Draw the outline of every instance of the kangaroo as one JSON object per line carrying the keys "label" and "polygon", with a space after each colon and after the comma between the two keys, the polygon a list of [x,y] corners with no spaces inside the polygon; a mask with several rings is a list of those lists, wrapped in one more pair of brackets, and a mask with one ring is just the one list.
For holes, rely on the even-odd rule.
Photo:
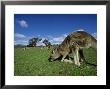
{"label": "kangaroo", "polygon": [[47,60],[51,61],[58,60],[56,59],[61,58],[61,62],[63,62],[68,55],[72,53],[74,60],[75,65],[80,66],[80,61],[83,61],[85,59],[83,53],[83,48],[87,48],[92,47],[96,49],[97,49],[97,40],[91,35],[84,31],[78,31],[70,33],[58,47],[54,49],[53,50],[50,55],[49,59]]}

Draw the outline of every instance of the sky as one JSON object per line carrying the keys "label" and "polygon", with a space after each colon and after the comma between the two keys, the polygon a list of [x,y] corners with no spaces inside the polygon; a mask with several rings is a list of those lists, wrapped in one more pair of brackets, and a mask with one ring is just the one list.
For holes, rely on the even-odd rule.
{"label": "sky", "polygon": [[[60,44],[69,33],[79,30],[88,32],[89,33],[95,37],[96,39],[97,35],[97,14],[15,14],[14,17],[14,42],[15,46],[17,44],[21,44],[26,45],[28,44],[28,40],[34,37],[38,37],[44,39],[42,40],[47,39],[53,44]],[[41,40],[37,45],[44,45]]]}

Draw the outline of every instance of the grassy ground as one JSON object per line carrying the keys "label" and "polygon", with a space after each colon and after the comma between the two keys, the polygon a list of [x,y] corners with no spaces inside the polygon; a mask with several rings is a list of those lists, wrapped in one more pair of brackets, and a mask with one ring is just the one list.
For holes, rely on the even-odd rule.
{"label": "grassy ground", "polygon": [[[41,49],[37,47],[36,48],[32,47],[34,48],[30,48],[24,51],[23,48],[15,48],[14,57],[14,75],[17,76],[96,76],[97,74],[97,67],[84,63],[84,62],[82,63],[80,68],[73,64],[65,63],[63,63],[59,61],[49,62],[48,60],[49,54],[51,50],[49,50],[45,48]],[[97,63],[96,60],[96,55],[97,55],[95,50],[91,48],[87,50],[86,48],[84,51],[85,57],[87,61],[87,62],[95,64]]]}

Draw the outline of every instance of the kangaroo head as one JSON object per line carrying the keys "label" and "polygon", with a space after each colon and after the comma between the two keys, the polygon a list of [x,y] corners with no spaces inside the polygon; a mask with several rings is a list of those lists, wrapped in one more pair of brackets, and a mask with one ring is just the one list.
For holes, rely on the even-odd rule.
{"label": "kangaroo head", "polygon": [[57,57],[58,59],[60,55],[56,47],[55,49],[53,49],[48,60],[51,61],[53,61],[57,59]]}

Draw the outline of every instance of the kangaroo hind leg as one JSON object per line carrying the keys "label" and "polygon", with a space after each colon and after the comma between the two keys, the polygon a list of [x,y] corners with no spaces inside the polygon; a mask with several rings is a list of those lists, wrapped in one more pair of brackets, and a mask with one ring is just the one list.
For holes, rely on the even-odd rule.
{"label": "kangaroo hind leg", "polygon": [[85,60],[84,53],[83,54],[83,49],[80,49],[79,52],[79,57],[80,57],[79,61],[82,62]]}

